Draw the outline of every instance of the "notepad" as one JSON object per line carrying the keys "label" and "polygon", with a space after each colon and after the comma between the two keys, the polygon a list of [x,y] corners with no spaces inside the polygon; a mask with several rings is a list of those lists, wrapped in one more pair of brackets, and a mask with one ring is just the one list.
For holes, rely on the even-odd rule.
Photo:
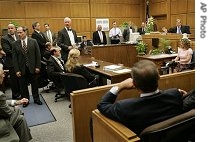
{"label": "notepad", "polygon": [[119,73],[124,73],[131,72],[131,69],[123,69],[114,71],[112,72]]}
{"label": "notepad", "polygon": [[104,66],[104,70],[111,71],[119,70],[122,69],[122,66],[116,65],[107,65],[109,66]]}

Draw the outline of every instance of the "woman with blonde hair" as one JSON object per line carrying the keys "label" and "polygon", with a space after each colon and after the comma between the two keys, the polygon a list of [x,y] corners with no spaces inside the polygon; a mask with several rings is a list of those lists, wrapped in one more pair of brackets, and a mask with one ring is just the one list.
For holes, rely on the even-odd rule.
{"label": "woman with blonde hair", "polygon": [[178,49],[178,54],[176,58],[174,60],[177,64],[177,66],[175,68],[177,72],[181,72],[182,71],[190,68],[191,58],[192,60],[193,51],[190,46],[190,40],[187,38],[182,38],[180,42],[180,47]]}
{"label": "woman with blonde hair", "polygon": [[73,73],[81,75],[86,78],[89,84],[89,87],[97,86],[98,85],[97,81],[97,77],[93,74],[91,73],[81,64],[79,62],[80,51],[77,49],[71,49],[69,52],[67,61],[65,65],[65,68],[67,72]]}

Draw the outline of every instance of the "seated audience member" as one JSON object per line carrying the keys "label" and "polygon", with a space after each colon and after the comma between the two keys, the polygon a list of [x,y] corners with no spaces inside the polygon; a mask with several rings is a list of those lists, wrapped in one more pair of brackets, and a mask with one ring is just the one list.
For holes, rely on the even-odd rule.
{"label": "seated audience member", "polygon": [[190,32],[190,28],[191,27],[182,25],[181,21],[182,20],[178,19],[176,21],[176,26],[171,28],[168,30],[164,27],[161,29],[165,32],[172,33],[182,34],[187,33],[188,34],[192,34]]}
{"label": "seated audience member", "polygon": [[120,28],[117,27],[117,24],[115,20],[112,24],[113,26],[113,27],[109,32],[109,36],[111,40],[111,44],[119,44],[120,42],[120,37],[122,36],[122,32],[121,32]]}
{"label": "seated audience member", "polygon": [[129,21],[128,26],[124,29],[123,33],[123,37],[124,41],[125,42],[129,41],[130,37],[130,34],[135,32],[135,30],[133,26],[132,27],[132,23],[133,22]]}
{"label": "seated audience member", "polygon": [[145,25],[146,27],[145,22],[142,22],[141,24],[141,28],[140,28],[136,31],[139,32],[140,35],[144,35],[145,33]]}
{"label": "seated audience member", "polygon": [[87,40],[87,36],[83,36],[82,39],[82,41],[79,48],[78,49],[85,54],[89,54],[90,50],[89,52],[90,48],[87,48],[93,46],[93,43],[89,40]]}
{"label": "seated audience member", "polygon": [[46,46],[44,53],[43,58],[42,60],[47,61],[51,56],[50,50],[53,46],[52,47],[52,43],[48,42],[47,41]]}
{"label": "seated audience member", "polygon": [[[97,106],[97,107],[102,114],[110,118],[123,124],[131,130],[137,134],[139,134],[145,128],[151,125],[183,113],[183,97],[188,93],[185,91],[180,89],[174,88],[169,89],[165,90],[159,90],[158,87],[159,73],[156,66],[152,61],[146,60],[142,60],[134,64],[131,74],[132,78],[129,78],[119,83],[115,86],[110,89],[102,98]],[[129,89],[135,87],[139,92],[139,98],[131,98],[123,100],[116,101],[119,92],[125,89]]]}
{"label": "seated audience member", "polygon": [[193,51],[190,46],[190,40],[188,38],[185,38],[181,39],[180,43],[180,47],[178,49],[178,53],[177,57],[172,61],[174,61],[178,64],[177,65],[175,68],[177,72],[180,72],[184,70],[190,69],[190,67],[189,63],[191,63],[191,62]]}
{"label": "seated audience member", "polygon": [[102,26],[100,25],[97,26],[97,31],[93,32],[93,44],[96,45],[106,45],[107,43],[106,35],[104,31],[102,31]]}
{"label": "seated audience member", "polygon": [[[20,140],[18,141],[21,142],[29,142],[32,138],[29,128],[21,110],[17,105],[21,105],[25,103],[28,103],[28,99],[24,98],[23,98],[20,100],[6,100],[6,96],[4,93],[0,92],[0,132],[0,142],[2,138],[8,137],[14,137],[16,136],[12,135],[10,125],[14,128]],[[1,85],[4,79],[4,73],[3,66],[4,65],[0,64],[0,83]]]}
{"label": "seated audience member", "polygon": [[91,73],[81,64],[79,62],[80,51],[77,49],[74,49],[70,50],[66,64],[65,63],[65,68],[67,72],[73,73],[81,75],[86,78],[89,84],[89,87],[97,86],[98,84],[98,79],[95,75]]}
{"label": "seated audience member", "polygon": [[61,81],[62,83],[60,73],[64,73],[65,72],[64,63],[62,59],[61,58],[60,48],[58,47],[52,47],[50,50],[51,56],[47,62],[47,73],[49,77],[50,80],[53,81],[54,84],[57,89],[63,89],[63,83],[62,85]]}

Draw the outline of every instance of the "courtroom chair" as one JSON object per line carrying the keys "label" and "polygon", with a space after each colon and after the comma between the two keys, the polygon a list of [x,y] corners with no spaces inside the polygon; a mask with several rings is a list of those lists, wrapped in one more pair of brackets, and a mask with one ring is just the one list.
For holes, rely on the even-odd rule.
{"label": "courtroom chair", "polygon": [[189,111],[182,114],[178,115],[166,120],[152,125],[146,128],[141,132],[139,136],[141,140],[140,142],[194,142],[195,140],[195,109],[193,109]]}
{"label": "courtroom chair", "polygon": [[71,73],[61,73],[60,76],[61,74],[61,79],[65,90],[65,94],[61,95],[60,95],[57,97],[55,97],[55,102],[59,99],[65,97],[69,98],[70,100],[70,93],[73,91],[83,89],[88,87],[88,83],[86,79],[82,76],[77,74]]}

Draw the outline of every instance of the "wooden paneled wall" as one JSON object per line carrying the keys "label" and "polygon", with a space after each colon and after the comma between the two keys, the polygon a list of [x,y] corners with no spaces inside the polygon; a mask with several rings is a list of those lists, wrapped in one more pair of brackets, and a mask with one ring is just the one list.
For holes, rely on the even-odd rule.
{"label": "wooden paneled wall", "polygon": [[[64,25],[63,21],[64,17],[70,17],[72,20],[72,27],[76,30],[78,35],[85,35],[89,38],[92,38],[92,34],[96,29],[96,25],[95,20],[98,18],[108,18],[109,20],[110,27],[112,27],[111,23],[115,20],[117,23],[119,25],[126,21],[132,21],[136,26],[140,26],[141,22],[145,20],[145,0],[80,0],[21,0],[0,0],[0,29],[7,28],[8,23],[11,21],[16,21],[18,24],[27,26],[29,30],[29,35],[33,31],[31,26],[33,22],[38,21],[42,26],[42,30],[44,30],[44,23],[49,23],[53,31],[56,32],[63,28]],[[164,26],[168,28],[175,25],[176,18],[182,19],[183,24],[190,25],[192,34],[194,37],[195,29],[195,0],[150,0],[150,15],[154,16],[157,20],[158,31]]]}
{"label": "wooden paneled wall", "polygon": [[14,21],[21,25],[27,26],[29,30],[30,35],[33,31],[32,26],[31,26],[33,22],[37,21],[41,23],[42,32],[44,29],[44,23],[49,23],[52,31],[57,32],[65,26],[63,21],[64,17],[70,17],[72,20],[72,27],[76,30],[78,35],[85,35],[89,38],[92,38],[92,34],[96,29],[96,24],[95,22],[97,18],[108,18],[110,22],[110,26],[112,26],[112,21],[116,20],[119,26],[121,24],[125,21],[132,21],[136,25],[140,25],[140,21],[144,16],[144,0],[120,0],[122,1],[116,0],[41,0],[43,1],[37,0],[9,0],[11,1],[4,0],[0,0],[0,29],[7,28],[8,22]]}
{"label": "wooden paneled wall", "polygon": [[191,33],[191,37],[189,38],[195,38],[195,0],[150,0],[150,6],[151,12],[150,10],[151,15],[155,17],[157,19],[157,23],[158,29],[160,32],[162,28],[164,25],[167,29],[176,25],[176,19],[181,19],[183,25],[189,25],[191,29],[190,28]]}

